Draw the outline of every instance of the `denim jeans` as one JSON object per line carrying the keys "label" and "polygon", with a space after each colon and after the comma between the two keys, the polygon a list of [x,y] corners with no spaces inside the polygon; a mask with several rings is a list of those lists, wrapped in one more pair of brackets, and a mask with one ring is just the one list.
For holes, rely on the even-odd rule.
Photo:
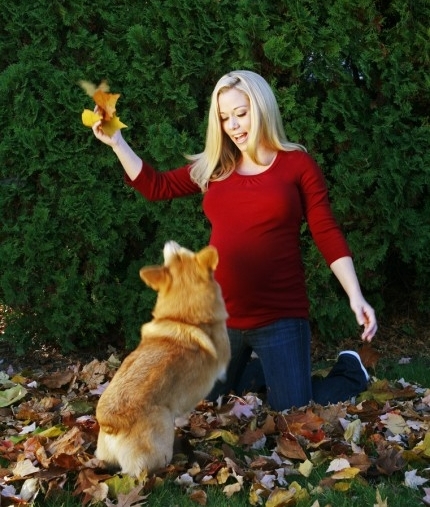
{"label": "denim jeans", "polygon": [[298,318],[288,318],[279,320],[267,326],[248,330],[228,329],[231,347],[232,356],[227,373],[227,379],[225,383],[218,382],[210,394],[208,398],[214,400],[220,395],[232,391],[242,394],[237,391],[243,373],[253,350],[257,354],[261,362],[267,391],[267,400],[272,409],[278,411],[295,406],[299,407],[308,404],[312,398],[311,373],[311,355],[310,346],[311,336],[309,323],[306,319]]}
{"label": "denim jeans", "polygon": [[[292,318],[279,320],[265,327],[249,330],[228,329],[232,353],[232,358],[227,373],[227,379],[225,383],[218,382],[207,398],[213,400],[222,394],[227,394],[232,391],[239,395],[248,391],[260,392],[259,388],[265,385],[267,390],[267,402],[275,411],[281,411],[295,406],[300,407],[308,404],[311,400],[322,405],[348,400],[366,389],[368,381],[359,360],[346,350],[340,355],[327,377],[311,379],[311,357],[310,346],[311,336],[309,322],[305,319]],[[260,359],[249,360],[253,349]]]}

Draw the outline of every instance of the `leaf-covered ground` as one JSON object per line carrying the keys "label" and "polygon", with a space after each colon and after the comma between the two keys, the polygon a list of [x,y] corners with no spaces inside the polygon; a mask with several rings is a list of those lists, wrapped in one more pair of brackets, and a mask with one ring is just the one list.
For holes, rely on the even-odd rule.
{"label": "leaf-covered ground", "polygon": [[[430,458],[430,390],[404,381],[392,382],[375,378],[369,390],[353,402],[327,406],[311,405],[282,413],[270,411],[260,396],[250,394],[242,398],[230,397],[217,404],[203,403],[188,416],[177,420],[177,441],[172,465],[152,476],[142,476],[139,481],[103,470],[94,455],[98,429],[94,414],[98,398],[120,363],[120,358],[113,348],[104,359],[95,359],[90,356],[64,357],[52,350],[33,351],[33,357],[0,359],[0,487],[1,505],[29,505],[37,498],[54,498],[67,486],[83,505],[99,502],[106,505],[136,506],[149,504],[153,488],[168,478],[176,481],[178,488],[185,488],[196,504],[206,505],[206,485],[216,485],[229,497],[242,490],[247,492],[250,505],[264,505],[271,507],[294,505],[298,499],[310,498],[327,487],[346,492],[356,478],[374,479],[380,477],[399,476],[406,486],[420,490],[425,504],[430,505],[430,489],[426,488],[425,468]],[[309,476],[315,467],[323,467],[326,476],[310,490],[300,486],[296,479]],[[368,366],[377,358],[371,352],[366,359]],[[388,505],[381,499],[379,505]]]}

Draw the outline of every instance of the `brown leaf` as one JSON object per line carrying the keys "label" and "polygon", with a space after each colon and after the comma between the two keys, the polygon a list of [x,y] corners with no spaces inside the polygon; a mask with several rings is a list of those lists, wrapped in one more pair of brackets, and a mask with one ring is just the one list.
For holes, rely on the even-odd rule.
{"label": "brown leaf", "polygon": [[190,499],[197,504],[205,506],[207,503],[207,495],[205,491],[201,490],[194,490],[189,496]]}
{"label": "brown leaf", "polygon": [[381,356],[381,355],[370,343],[366,342],[362,346],[358,351],[361,361],[365,368],[370,368],[374,370]]}
{"label": "brown leaf", "polygon": [[288,436],[282,435],[278,437],[277,442],[276,451],[278,452],[287,458],[300,460],[305,461],[307,457],[303,449],[297,440],[292,436]]}
{"label": "brown leaf", "polygon": [[367,454],[363,452],[364,453],[357,453],[352,455],[347,458],[351,466],[360,469],[361,473],[365,473],[369,469],[372,464],[371,460]]}
{"label": "brown leaf", "polygon": [[79,374],[79,379],[87,384],[88,389],[94,389],[104,382],[105,378],[109,371],[109,367],[105,361],[101,362],[95,359],[84,366]]}
{"label": "brown leaf", "polygon": [[392,448],[388,448],[386,449],[382,449],[378,451],[379,456],[376,461],[375,465],[377,469],[381,474],[390,476],[395,472],[401,470],[406,464],[405,460],[404,460],[402,455],[402,451]]}
{"label": "brown leaf", "polygon": [[265,434],[259,427],[254,430],[248,428],[240,437],[239,441],[239,445],[244,445],[242,446],[250,447],[257,442],[260,441],[265,438]]}
{"label": "brown leaf", "polygon": [[72,455],[77,453],[82,450],[82,446],[84,442],[81,432],[77,427],[73,427],[73,428],[54,441],[48,446],[48,450],[52,455],[67,454]]}
{"label": "brown leaf", "polygon": [[42,377],[38,379],[40,383],[51,389],[61,388],[63,386],[70,383],[74,377],[75,373],[69,370],[64,371],[58,371]]}
{"label": "brown leaf", "polygon": [[261,428],[265,435],[269,435],[273,434],[277,432],[276,422],[274,417],[270,414],[268,414]]}
{"label": "brown leaf", "polygon": [[97,486],[100,481],[107,479],[111,477],[110,475],[99,475],[95,473],[92,469],[84,469],[80,471],[76,480],[76,486],[75,490],[72,495],[76,496],[83,495],[82,504],[85,505],[92,500],[92,495],[89,493],[94,486]]}

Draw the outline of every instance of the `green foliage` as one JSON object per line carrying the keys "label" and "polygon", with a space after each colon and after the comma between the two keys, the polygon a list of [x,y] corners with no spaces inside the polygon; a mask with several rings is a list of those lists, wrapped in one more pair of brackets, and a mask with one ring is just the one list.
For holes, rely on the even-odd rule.
{"label": "green foliage", "polygon": [[[106,78],[114,92],[122,93],[117,107],[122,120],[130,127],[123,134],[141,156],[162,171],[186,163],[183,154],[201,151],[204,142],[205,117],[212,88],[222,74],[236,67],[260,71],[275,88],[290,140],[304,143],[323,168],[330,187],[333,206],[354,253],[356,266],[365,294],[383,316],[394,312],[393,290],[413,301],[415,307],[423,310],[428,306],[430,221],[429,178],[430,43],[429,32],[430,8],[427,1],[307,0],[300,2],[273,0],[228,2],[224,0],[75,1],[41,0],[36,5],[20,0],[5,4],[0,12],[2,35],[0,42],[0,116],[3,130],[0,142],[0,302],[12,308],[5,336],[20,351],[33,341],[56,342],[66,350],[103,340],[136,343],[140,325],[149,315],[155,295],[140,282],[137,270],[144,264],[160,262],[163,242],[172,238],[194,249],[206,244],[209,230],[201,211],[201,197],[149,204],[124,185],[118,162],[108,148],[98,143],[80,121],[81,111],[93,103],[76,84],[80,78],[97,82]],[[347,301],[304,230],[304,255],[314,323],[321,334],[330,339],[357,332]]]}

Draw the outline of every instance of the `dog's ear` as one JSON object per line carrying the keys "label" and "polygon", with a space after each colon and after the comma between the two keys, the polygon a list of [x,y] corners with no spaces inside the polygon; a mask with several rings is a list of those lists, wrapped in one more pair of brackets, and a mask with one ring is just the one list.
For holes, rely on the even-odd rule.
{"label": "dog's ear", "polygon": [[213,271],[217,268],[219,258],[217,249],[213,246],[209,245],[201,250],[196,255],[197,260],[201,265],[207,267]]}
{"label": "dog's ear", "polygon": [[159,291],[161,287],[170,281],[170,274],[167,268],[163,266],[151,266],[141,268],[139,272],[140,278],[150,287],[156,291]]}

